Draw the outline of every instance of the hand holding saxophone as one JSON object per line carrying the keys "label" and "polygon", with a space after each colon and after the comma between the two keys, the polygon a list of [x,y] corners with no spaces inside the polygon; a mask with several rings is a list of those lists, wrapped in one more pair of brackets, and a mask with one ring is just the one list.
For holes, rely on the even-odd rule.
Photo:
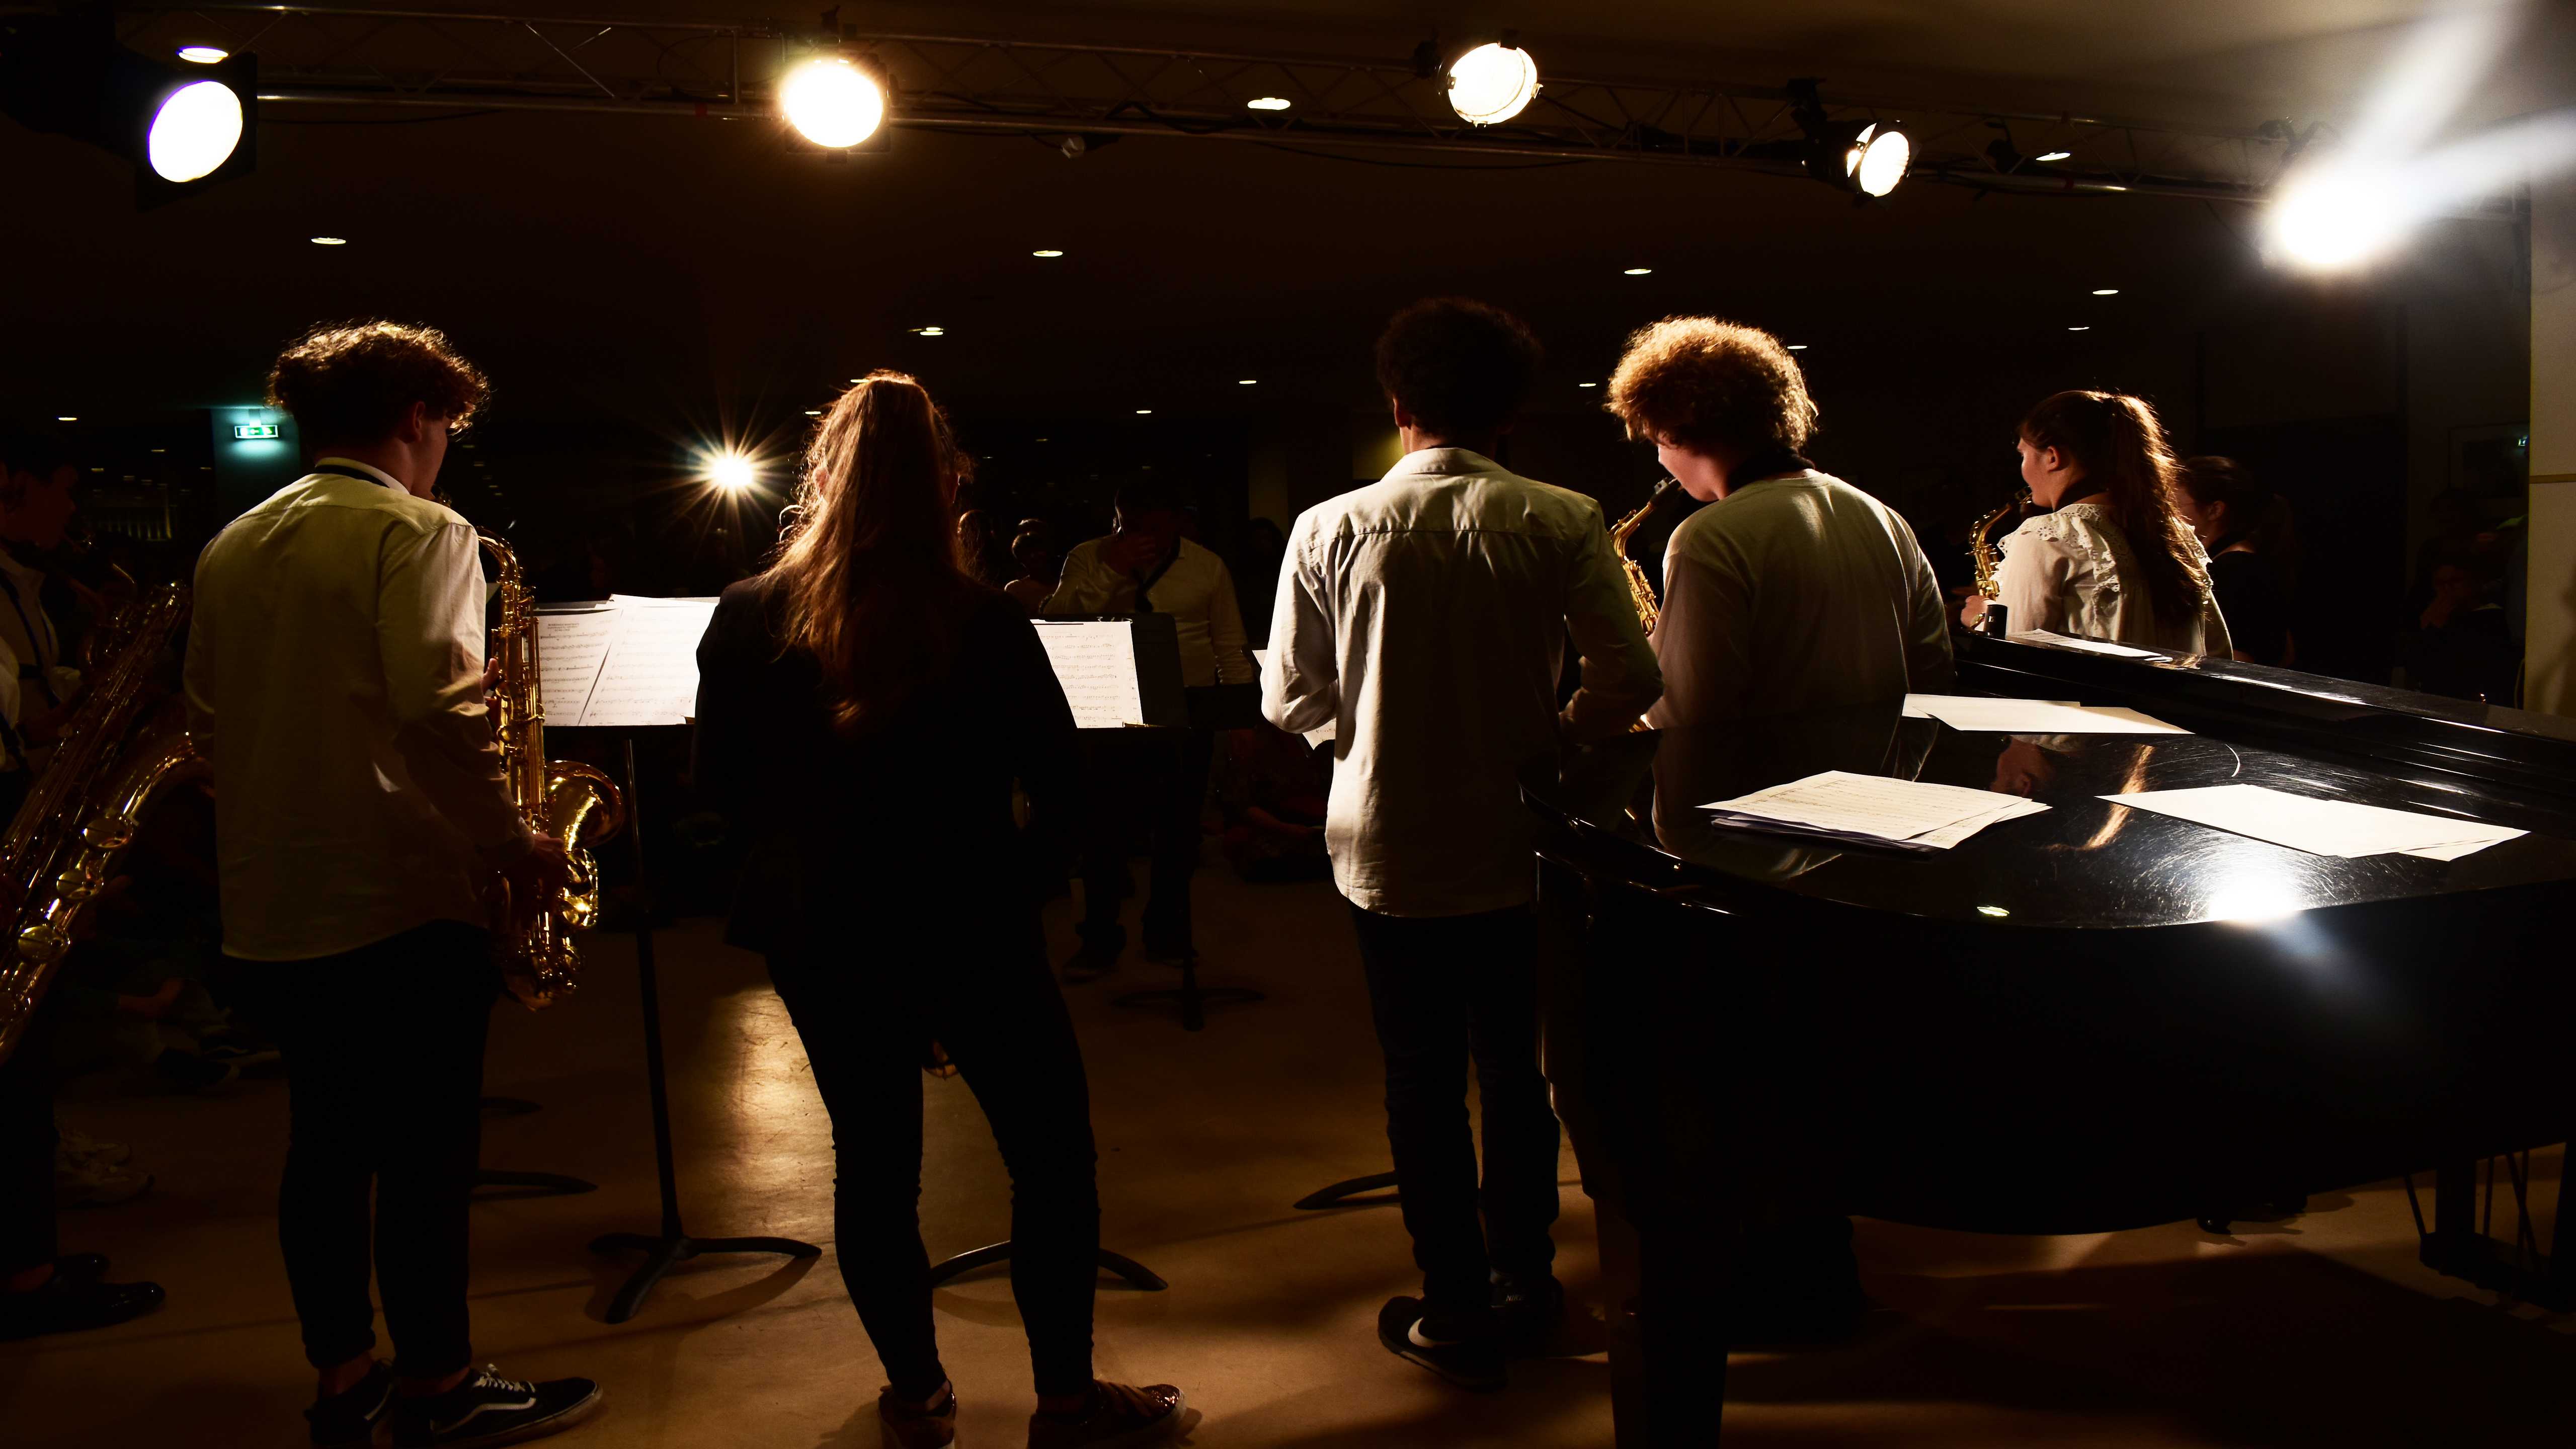
{"label": "hand holding saxophone", "polygon": [[530,850],[501,871],[507,890],[514,929],[526,927],[571,880],[572,867],[568,845],[556,836],[532,833]]}

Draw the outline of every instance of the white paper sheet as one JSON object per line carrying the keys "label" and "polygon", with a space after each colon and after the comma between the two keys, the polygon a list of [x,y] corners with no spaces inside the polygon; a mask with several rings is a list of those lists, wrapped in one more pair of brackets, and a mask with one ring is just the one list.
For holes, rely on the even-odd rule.
{"label": "white paper sheet", "polygon": [[2026,734],[2186,734],[2190,731],[2126,708],[2000,697],[1908,694],[1905,701],[1907,712],[1935,718],[1957,730]]}
{"label": "white paper sheet", "polygon": [[1113,728],[1144,723],[1131,626],[1125,621],[1038,621],[1037,631],[1073,713],[1077,728]]}
{"label": "white paper sheet", "polygon": [[2113,803],[2175,817],[2315,854],[2351,858],[2387,853],[2423,854],[2433,859],[2452,859],[2528,832],[2447,816],[2310,797],[2248,784],[2102,796]]}
{"label": "white paper sheet", "polygon": [[540,685],[549,727],[647,727],[685,724],[694,714],[698,677],[695,654],[717,604],[714,598],[654,598],[620,595],[598,608],[540,613]]}
{"label": "white paper sheet", "polygon": [[1829,771],[1731,800],[1714,802],[1701,808],[1717,812],[1723,825],[1732,817],[1742,821],[1779,823],[1848,838],[1883,841],[1925,848],[1948,849],[1989,825],[2047,810],[2045,805],[1984,790],[1836,771]]}
{"label": "white paper sheet", "polygon": [[2080,651],[2124,658],[2163,658],[2157,651],[2103,641],[2078,638],[2044,630],[2014,632],[2006,637],[2014,640],[2042,643]]}
{"label": "white paper sheet", "polygon": [[581,718],[618,626],[619,613],[612,605],[586,609],[540,612],[537,618],[540,698],[550,724],[569,727]]}

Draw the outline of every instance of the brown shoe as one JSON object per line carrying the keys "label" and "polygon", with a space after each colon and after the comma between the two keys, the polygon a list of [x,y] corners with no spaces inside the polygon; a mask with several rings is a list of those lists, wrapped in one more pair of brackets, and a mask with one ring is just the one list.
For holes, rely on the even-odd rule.
{"label": "brown shoe", "polygon": [[928,1409],[902,1399],[890,1384],[880,1390],[879,1411],[885,1441],[897,1449],[942,1449],[955,1441],[958,1403],[952,1386],[943,1386],[941,1402]]}
{"label": "brown shoe", "polygon": [[1111,1446],[1142,1445],[1157,1442],[1179,1427],[1185,1402],[1183,1391],[1169,1384],[1138,1387],[1094,1380],[1089,1408],[1065,1415],[1041,1410],[1030,1418],[1028,1449],[1107,1449]]}

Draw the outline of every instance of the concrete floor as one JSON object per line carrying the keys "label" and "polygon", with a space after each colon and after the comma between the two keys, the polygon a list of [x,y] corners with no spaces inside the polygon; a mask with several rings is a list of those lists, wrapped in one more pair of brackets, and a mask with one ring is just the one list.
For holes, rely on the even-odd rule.
{"label": "concrete floor", "polygon": [[[1863,1343],[1829,1352],[1737,1356],[1728,1383],[1730,1444],[2231,1446],[2568,1442],[2576,1327],[2420,1270],[2402,1191],[2386,1184],[2317,1201],[2305,1217],[2217,1240],[2188,1225],[2085,1238],[2007,1239],[1862,1224],[1870,1291],[1890,1310]],[[1196,1036],[1161,1015],[1112,1009],[1108,995],[1171,974],[1142,964],[1070,992],[1092,1074],[1108,1241],[1172,1280],[1161,1295],[1104,1286],[1097,1315],[1103,1376],[1183,1384],[1201,1415],[1189,1443],[1236,1446],[1607,1445],[1608,1373],[1600,1354],[1526,1365],[1499,1396],[1460,1395],[1378,1349],[1371,1325],[1383,1298],[1415,1287],[1398,1218],[1387,1208],[1300,1214],[1287,1204],[1311,1188],[1384,1165],[1374,1049],[1346,919],[1325,887],[1247,887],[1215,868],[1202,875],[1202,939],[1213,979],[1260,985],[1269,1002],[1223,1010]],[[514,1376],[595,1375],[608,1387],[605,1415],[564,1442],[594,1446],[874,1446],[878,1369],[832,1267],[829,1133],[797,1042],[756,961],[719,945],[713,923],[693,920],[661,938],[683,1200],[693,1232],[791,1234],[828,1246],[822,1260],[708,1259],[679,1270],[625,1326],[601,1321],[624,1267],[586,1252],[594,1233],[656,1225],[630,946],[599,938],[582,995],[544,1016],[498,1013],[489,1089],[544,1102],[543,1113],[488,1126],[486,1165],[573,1173],[601,1184],[592,1196],[490,1202],[477,1209],[476,1325],[479,1351]],[[121,1273],[161,1280],[171,1300],[160,1313],[110,1331],[0,1347],[0,1443],[24,1447],[296,1445],[310,1388],[273,1243],[273,1192],[284,1132],[282,1083],[254,1079],[217,1100],[143,1094],[93,1079],[64,1104],[67,1123],[133,1144],[160,1187],[126,1206],[66,1214],[65,1248],[111,1251]],[[939,1294],[943,1348],[964,1400],[963,1444],[1019,1444],[1030,1380],[1005,1279],[992,1271]],[[935,1256],[1000,1238],[1008,1215],[1000,1167],[969,1094],[954,1082],[932,1085],[923,1220]],[[1560,1269],[1578,1303],[1598,1313],[1591,1215],[1567,1161]],[[1049,914],[1059,953],[1071,946],[1067,906]],[[2544,1208],[2556,1192],[2556,1154],[2539,1164]]]}

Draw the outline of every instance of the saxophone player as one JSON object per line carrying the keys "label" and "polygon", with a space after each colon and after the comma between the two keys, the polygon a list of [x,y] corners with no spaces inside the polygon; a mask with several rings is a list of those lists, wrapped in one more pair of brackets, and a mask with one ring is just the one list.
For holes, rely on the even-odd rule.
{"label": "saxophone player", "polygon": [[[366,1445],[389,1417],[395,1443],[413,1448],[514,1442],[568,1427],[596,1408],[600,1390],[585,1378],[519,1384],[473,1364],[467,1309],[468,1198],[478,1153],[480,1088],[488,1012],[500,986],[481,886],[498,869],[522,903],[547,898],[568,869],[562,843],[531,833],[512,804],[484,702],[484,586],[474,528],[431,496],[450,437],[485,405],[486,379],[434,329],[375,322],[314,329],[279,356],[268,378],[268,402],[293,414],[316,456],[311,471],[231,523],[201,555],[185,677],[192,733],[214,765],[224,951],[249,996],[264,1003],[288,1068],[291,1134],[279,1205],[281,1250],[318,1394],[307,1415],[315,1445]],[[394,1361],[376,1359],[369,1270],[381,1285]]]}
{"label": "saxophone player", "polygon": [[1758,329],[1707,317],[1672,317],[1635,332],[1611,382],[1606,404],[1634,437],[1653,440],[1663,464],[1686,492],[1708,504],[1677,527],[1667,548],[1661,618],[1653,637],[1666,688],[1648,721],[1659,727],[1689,727],[1749,716],[1876,701],[1945,688],[1953,675],[1946,614],[1935,574],[1905,520],[1868,494],[1814,468],[1800,453],[1818,416],[1796,361],[1774,336]]}

